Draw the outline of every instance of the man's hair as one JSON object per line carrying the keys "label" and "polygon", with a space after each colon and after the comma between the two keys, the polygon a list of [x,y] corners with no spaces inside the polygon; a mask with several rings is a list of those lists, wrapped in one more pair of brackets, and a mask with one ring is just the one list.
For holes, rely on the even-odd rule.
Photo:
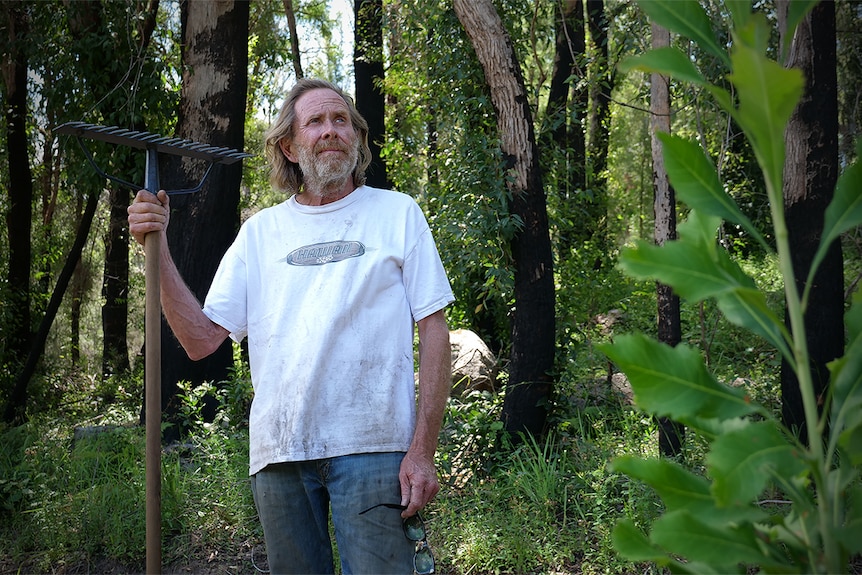
{"label": "man's hair", "polygon": [[357,187],[363,185],[366,180],[365,171],[371,161],[371,152],[368,143],[368,124],[358,111],[352,98],[336,85],[326,80],[303,78],[290,90],[275,122],[265,134],[265,152],[270,165],[270,182],[276,190],[300,194],[303,182],[303,174],[298,164],[290,161],[281,150],[279,143],[283,140],[292,141],[295,136],[296,102],[303,94],[316,89],[329,89],[338,94],[348,107],[351,123],[358,137],[359,149],[359,157],[353,172],[354,183]]}

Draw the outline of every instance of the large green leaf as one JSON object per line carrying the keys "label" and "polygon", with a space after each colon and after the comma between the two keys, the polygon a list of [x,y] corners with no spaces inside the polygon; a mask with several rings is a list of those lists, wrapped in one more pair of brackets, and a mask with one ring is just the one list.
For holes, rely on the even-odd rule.
{"label": "large green leaf", "polygon": [[713,494],[720,505],[730,505],[737,506],[749,503],[761,494],[768,483],[779,475],[783,481],[790,481],[795,477],[804,473],[807,469],[802,453],[782,434],[774,421],[767,420],[753,423],[741,429],[726,433],[716,438],[707,457],[708,473],[713,479]]}
{"label": "large green leaf", "polygon": [[645,562],[653,562],[660,566],[666,564],[669,560],[664,552],[652,544],[630,519],[624,518],[615,524],[612,534],[613,547],[625,558],[632,561]]}
{"label": "large green leaf", "polygon": [[666,416],[683,423],[701,418],[712,418],[723,420],[736,418],[756,412],[761,408],[750,402],[742,390],[729,387],[716,381],[706,368],[698,351],[682,344],[673,348],[641,334],[630,334],[617,337],[614,343],[599,346],[600,350],[619,366],[629,379],[638,405],[647,412],[660,416]]}
{"label": "large green leaf", "polygon": [[853,465],[862,464],[862,330],[862,298],[857,294],[851,307],[846,316],[846,323],[850,339],[845,355],[829,364],[832,391],[831,422],[834,432],[839,433],[840,444]]}
{"label": "large green leaf", "polygon": [[737,325],[745,328],[762,337],[778,349],[781,354],[793,365],[795,361],[788,343],[790,336],[784,324],[776,314],[769,307],[764,293],[759,290],[740,286],[730,291],[716,295],[719,308],[728,320]]}
{"label": "large green leaf", "polygon": [[[701,301],[739,287],[746,279],[737,272],[741,271],[728,257],[716,258],[699,246],[683,241],[672,241],[660,247],[640,240],[634,248],[623,249],[620,260],[620,267],[629,275],[642,279],[654,279],[672,287],[679,296],[694,302]],[[752,283],[745,286],[753,289]]]}
{"label": "large green leaf", "polygon": [[838,528],[837,535],[842,544],[850,554],[857,554],[862,553],[862,485],[857,485],[850,487],[848,499],[849,503],[846,515],[846,520],[843,525]]}
{"label": "large green leaf", "polygon": [[696,142],[666,133],[659,133],[658,137],[662,143],[665,166],[670,180],[679,198],[693,209],[740,225],[768,251],[769,247],[759,231],[753,224],[748,217],[743,214],[734,200],[725,192],[713,163]]}
{"label": "large green leaf", "polygon": [[665,459],[643,459],[632,456],[622,456],[611,462],[611,469],[624,473],[629,476],[638,479],[651,486],[661,498],[668,512],[680,509],[684,509],[697,516],[705,523],[719,525],[744,521],[760,521],[766,517],[766,513],[757,507],[750,505],[717,508],[710,489],[710,483],[703,477],[690,472],[675,462]]}
{"label": "large green leaf", "polygon": [[824,227],[820,244],[812,262],[808,280],[809,284],[831,245],[845,232],[862,224],[862,162],[858,158],[862,151],[862,139],[857,144],[857,159],[841,174],[836,185],[833,198],[826,210],[824,218]]}
{"label": "large green leaf", "polygon": [[690,58],[680,50],[672,47],[665,47],[651,50],[640,55],[627,58],[619,66],[621,71],[626,72],[633,70],[638,70],[650,73],[657,73],[672,77],[678,80],[699,85],[707,85],[705,80]]}
{"label": "large green leaf", "polygon": [[706,564],[724,573],[745,573],[740,564],[760,564],[764,559],[764,555],[757,543],[756,539],[749,530],[725,526],[720,527],[706,524],[693,513],[682,510],[667,513],[654,522],[650,537],[653,542],[673,554],[685,557],[689,560]]}
{"label": "large green leaf", "polygon": [[[735,118],[748,137],[766,179],[768,190],[780,195],[785,155],[784,140],[784,129],[803,91],[804,79],[800,70],[794,68],[788,69],[769,59],[760,51],[742,41],[736,41],[731,56],[733,72],[728,76],[736,88],[739,104]],[[751,18],[750,26],[768,26],[762,18]],[[781,201],[780,197],[769,197],[772,202]]]}
{"label": "large green leaf", "polygon": [[710,20],[700,3],[694,0],[645,0],[638,4],[652,21],[695,42],[703,49],[717,57],[727,68],[730,64],[727,53],[715,37]]}
{"label": "large green leaf", "polygon": [[733,18],[734,28],[741,28],[747,24],[752,14],[752,4],[750,0],[725,0],[725,4]]}
{"label": "large green leaf", "polygon": [[680,239],[659,246],[643,241],[637,242],[634,248],[624,249],[620,259],[620,267],[628,274],[641,279],[654,279],[672,287],[679,296],[692,301],[700,301],[741,287],[755,289],[755,283],[715,242],[715,234],[720,221],[717,217],[709,217],[693,210],[686,221],[679,226]]}

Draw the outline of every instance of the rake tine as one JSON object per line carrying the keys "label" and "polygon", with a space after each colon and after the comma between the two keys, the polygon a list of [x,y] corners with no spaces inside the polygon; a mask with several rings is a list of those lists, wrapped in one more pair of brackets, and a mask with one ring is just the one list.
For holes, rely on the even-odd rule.
{"label": "rake tine", "polygon": [[155,148],[159,153],[192,157],[220,163],[232,163],[252,155],[234,149],[212,146],[180,138],[170,138],[143,131],[129,130],[114,126],[102,126],[78,122],[69,122],[56,128],[54,133],[75,135],[79,138],[87,137],[118,145],[124,145],[141,149]]}

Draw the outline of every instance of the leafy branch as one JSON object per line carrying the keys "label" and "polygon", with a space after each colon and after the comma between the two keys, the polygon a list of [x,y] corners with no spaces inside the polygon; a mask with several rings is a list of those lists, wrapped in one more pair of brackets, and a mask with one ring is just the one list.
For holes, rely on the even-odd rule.
{"label": "leafy branch", "polygon": [[[809,361],[804,315],[816,271],[833,241],[862,222],[862,165],[857,161],[842,172],[825,217],[824,230],[802,294],[798,293],[793,273],[782,192],[785,129],[805,87],[801,71],[783,67],[766,56],[770,28],[765,16],[751,13],[747,2],[726,2],[733,22],[729,52],[717,41],[703,8],[695,1],[654,0],[640,2],[646,14],[657,23],[696,42],[726,66],[733,92],[708,82],[685,54],[673,48],[654,50],[627,62],[625,68],[661,73],[706,89],[742,129],[757,158],[767,188],[790,328],[767,306],[765,294],[715,240],[722,219],[739,225],[768,250],[764,237],[726,192],[711,160],[696,143],[667,133],[660,135],[667,172],[679,198],[692,209],[686,222],[679,227],[679,239],[659,247],[642,241],[622,254],[621,267],[634,277],[659,281],[672,287],[679,296],[695,303],[712,298],[728,320],[763,338],[776,348],[797,374],[810,442],[806,446],[767,409],[751,401],[746,392],[717,381],[708,370],[699,351],[684,345],[673,348],[642,335],[624,336],[601,348],[629,377],[639,406],[655,416],[671,418],[695,431],[707,440],[706,478],[673,461],[621,457],[612,463],[613,468],[652,486],[661,497],[666,509],[646,534],[626,519],[614,531],[614,547],[629,560],[654,562],[680,573],[744,573],[749,565],[774,573],[846,573],[850,556],[862,552],[862,487],[860,483],[862,444],[862,305],[857,294],[846,317],[849,339],[846,355],[830,364],[830,394],[822,411],[818,409]],[[771,511],[757,502],[768,487],[780,489],[790,504]],[[789,17],[790,35],[815,2],[792,2]]]}

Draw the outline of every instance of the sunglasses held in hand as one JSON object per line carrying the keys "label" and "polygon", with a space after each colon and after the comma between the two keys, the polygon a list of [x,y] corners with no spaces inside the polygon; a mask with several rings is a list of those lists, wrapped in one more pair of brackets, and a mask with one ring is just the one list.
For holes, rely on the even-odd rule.
{"label": "sunglasses held in hand", "polygon": [[[403,519],[402,524],[405,536],[410,541],[415,543],[413,562],[414,570],[414,575],[431,575],[435,573],[435,564],[434,559],[427,541],[427,535],[424,523],[419,513]],[[382,503],[371,507],[359,513],[361,515],[378,507],[384,507],[403,511],[407,507],[399,504]]]}

